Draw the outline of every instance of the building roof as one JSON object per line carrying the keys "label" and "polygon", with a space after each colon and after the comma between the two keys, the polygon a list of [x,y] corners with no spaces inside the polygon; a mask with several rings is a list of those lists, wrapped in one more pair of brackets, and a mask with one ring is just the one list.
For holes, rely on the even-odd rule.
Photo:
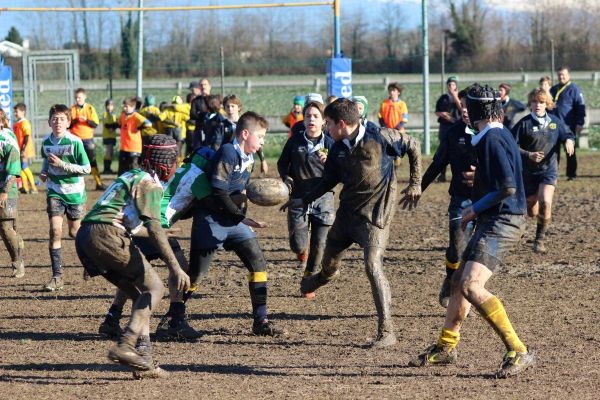
{"label": "building roof", "polygon": [[27,50],[22,46],[6,40],[4,40],[0,42],[0,54],[4,56],[11,57],[21,57],[23,53],[23,52]]}

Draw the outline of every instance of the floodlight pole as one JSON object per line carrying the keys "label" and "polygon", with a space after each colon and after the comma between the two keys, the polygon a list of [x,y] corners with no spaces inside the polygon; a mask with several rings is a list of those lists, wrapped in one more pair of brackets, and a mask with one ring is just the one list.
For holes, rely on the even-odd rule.
{"label": "floodlight pole", "polygon": [[340,24],[341,0],[334,0],[333,6],[334,8],[334,58],[338,58],[342,56],[341,51]]}
{"label": "floodlight pole", "polygon": [[[143,40],[143,12],[141,9],[138,14],[138,38],[137,61],[137,70],[136,89],[136,93],[137,97],[142,98],[142,91],[143,69],[143,53],[144,49]],[[143,0],[138,0],[138,6],[140,9],[143,8]]]}
{"label": "floodlight pole", "polygon": [[423,61],[423,115],[424,137],[424,153],[429,156],[430,152],[430,132],[429,109],[429,58],[428,51],[429,53],[428,38],[428,19],[427,14],[428,0],[422,0],[422,39]]}

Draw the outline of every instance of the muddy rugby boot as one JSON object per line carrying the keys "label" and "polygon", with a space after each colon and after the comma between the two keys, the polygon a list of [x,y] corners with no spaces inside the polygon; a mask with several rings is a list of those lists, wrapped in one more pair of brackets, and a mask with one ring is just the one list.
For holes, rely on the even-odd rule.
{"label": "muddy rugby boot", "polygon": [[276,326],[273,322],[266,320],[259,323],[254,322],[252,329],[253,334],[259,336],[271,336],[273,337],[287,334],[285,330],[281,328]]}
{"label": "muddy rugby boot", "polygon": [[422,367],[430,365],[447,365],[456,363],[457,359],[457,352],[456,348],[450,350],[447,348],[434,344],[426,349],[424,353],[421,354],[416,358],[408,362],[410,367]]}
{"label": "muddy rugby boot", "polygon": [[24,261],[21,257],[16,261],[12,262],[12,277],[17,278],[23,278],[25,274]]}
{"label": "muddy rugby boot", "polygon": [[511,376],[515,376],[527,368],[533,366],[535,363],[535,354],[532,350],[525,353],[522,353],[514,351],[508,351],[505,355],[502,362],[500,369],[496,372],[495,377],[498,378],[507,378]]}
{"label": "muddy rugby boot", "polygon": [[448,276],[446,276],[442,284],[438,297],[439,303],[442,307],[447,308],[448,306],[451,293],[451,278]]}
{"label": "muddy rugby boot", "polygon": [[54,291],[61,290],[64,288],[64,284],[63,280],[61,276],[55,276],[57,277],[52,277],[49,282],[45,285],[44,286],[44,290],[47,291]]}
{"label": "muddy rugby boot", "polygon": [[149,353],[140,354],[135,347],[136,340],[133,337],[133,333],[127,329],[126,332],[120,337],[119,342],[114,344],[110,349],[107,356],[109,360],[135,369],[144,371],[151,370],[154,366],[152,358]]}
{"label": "muddy rugby boot", "polygon": [[[143,379],[154,379],[165,378],[169,376],[169,373],[158,366],[157,362],[153,362],[152,368],[148,370],[134,370],[133,375],[134,379],[142,380]],[[140,336],[136,343],[135,350],[142,356],[151,358],[151,344],[149,336]]]}
{"label": "muddy rugby boot", "polygon": [[314,292],[319,288],[324,285],[328,283],[339,275],[339,269],[332,276],[328,278],[324,278],[322,274],[318,273],[314,275],[303,277],[301,281],[300,290],[302,294],[310,293]]}
{"label": "muddy rugby boot", "polygon": [[544,241],[536,239],[534,242],[533,247],[534,252],[538,254],[545,254],[547,251]]}
{"label": "muddy rugby boot", "polygon": [[392,332],[385,332],[377,334],[377,337],[372,340],[367,346],[368,348],[375,349],[381,349],[389,347],[395,345],[397,341],[396,335]]}

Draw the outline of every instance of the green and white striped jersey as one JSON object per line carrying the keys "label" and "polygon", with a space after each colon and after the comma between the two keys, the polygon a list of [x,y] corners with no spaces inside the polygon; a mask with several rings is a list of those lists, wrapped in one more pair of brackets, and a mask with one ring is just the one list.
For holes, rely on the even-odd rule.
{"label": "green and white striped jersey", "polygon": [[[79,205],[86,202],[86,198],[85,184],[83,175],[88,174],[91,170],[89,161],[81,140],[73,134],[67,132],[60,138],[51,134],[44,138],[41,149],[43,161],[42,171],[46,171],[48,176],[47,184],[47,196],[60,198],[67,204]],[[64,162],[64,166],[60,167],[53,166],[48,163],[48,154],[53,154],[57,156]]]}
{"label": "green and white striped jersey", "polygon": [[171,227],[193,204],[194,199],[201,199],[211,194],[212,190],[206,174],[202,170],[207,166],[208,160],[199,154],[195,154],[190,162],[179,167],[173,176],[166,185],[161,204],[161,225],[165,228]]}
{"label": "green and white striped jersey", "polygon": [[133,169],[121,175],[111,184],[84,218],[83,223],[96,223],[111,224],[134,235],[142,226],[144,221],[151,219],[159,221],[161,216],[161,201],[163,194],[163,188],[157,176],[140,169]]}
{"label": "green and white striped jersey", "polygon": [[[4,183],[9,175],[19,176],[21,169],[20,154],[17,140],[13,132],[8,129],[2,129],[0,132],[0,182]],[[7,192],[9,198],[18,198],[18,189],[17,189],[16,180]]]}

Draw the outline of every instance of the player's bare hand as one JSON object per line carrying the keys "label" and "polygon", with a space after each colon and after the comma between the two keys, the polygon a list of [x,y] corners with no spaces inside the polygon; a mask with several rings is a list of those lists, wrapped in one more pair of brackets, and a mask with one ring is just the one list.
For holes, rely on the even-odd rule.
{"label": "player's bare hand", "polygon": [[470,221],[474,220],[477,216],[477,214],[473,211],[472,206],[468,208],[463,210],[462,214],[461,225],[461,230],[465,231],[467,226]]}
{"label": "player's bare hand", "polygon": [[285,176],[287,177],[283,178],[283,182],[286,186],[288,188],[288,192],[291,194],[293,190],[294,184],[293,178],[289,177],[291,176]]}
{"label": "player's bare hand", "polygon": [[400,193],[405,195],[400,199],[399,204],[401,205],[402,209],[406,209],[408,207],[409,210],[416,208],[421,195],[421,190],[420,185],[410,185],[403,189]]}
{"label": "player's bare hand", "polygon": [[0,208],[4,208],[6,206],[6,202],[8,198],[8,193],[0,193]]}
{"label": "player's bare hand", "polygon": [[253,228],[264,228],[268,226],[268,224],[264,222],[258,221],[256,221],[250,218],[244,218],[246,219],[242,220],[242,223]]}
{"label": "player's bare hand", "polygon": [[47,180],[47,172],[41,172],[39,175],[39,177],[42,182],[46,182]]}
{"label": "player's bare hand", "polygon": [[466,171],[462,173],[463,177],[463,179],[462,183],[469,187],[473,187],[475,173],[476,167],[472,165],[470,167],[470,171]]}
{"label": "player's bare hand", "polygon": [[575,150],[575,143],[573,140],[569,139],[565,141],[565,150],[567,154],[567,155],[571,156],[574,154]]}
{"label": "player's bare hand", "polygon": [[304,207],[304,203],[301,198],[290,198],[290,200],[289,200],[280,207],[280,211],[284,212],[289,208],[300,208]]}
{"label": "player's bare hand", "polygon": [[269,170],[268,164],[266,160],[262,160],[264,161],[261,161],[261,173],[265,175],[268,173],[268,168]]}
{"label": "player's bare hand", "polygon": [[61,167],[63,164],[63,162],[59,157],[54,154],[50,153],[48,153],[47,156],[48,161],[50,165],[57,167]]}
{"label": "player's bare hand", "polygon": [[182,269],[178,267],[175,271],[171,271],[169,274],[169,287],[176,287],[178,291],[182,292],[187,290],[190,286],[190,278]]}
{"label": "player's bare hand", "polygon": [[328,153],[324,151],[319,151],[318,154],[320,163],[323,165],[324,165],[327,159],[327,155]]}
{"label": "player's bare hand", "polygon": [[537,163],[538,163],[542,161],[544,157],[544,153],[543,151],[539,151],[537,152],[529,152],[528,155],[529,159],[534,162]]}

